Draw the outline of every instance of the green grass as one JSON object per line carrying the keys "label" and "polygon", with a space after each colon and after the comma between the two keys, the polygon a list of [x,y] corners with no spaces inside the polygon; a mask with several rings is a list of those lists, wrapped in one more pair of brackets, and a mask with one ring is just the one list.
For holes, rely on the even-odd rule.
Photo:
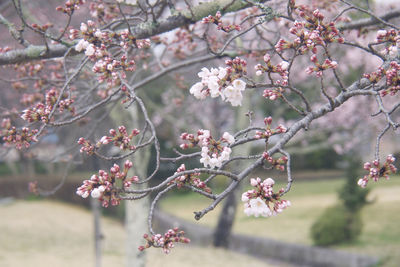
{"label": "green grass", "polygon": [[[272,238],[292,243],[313,244],[310,235],[310,227],[319,215],[328,207],[338,202],[337,191],[344,183],[344,179],[332,179],[330,180],[300,181],[293,184],[292,190],[284,198],[292,201],[292,206],[277,216],[269,218],[259,218],[247,217],[243,212],[243,207],[241,203],[239,205],[233,232]],[[372,203],[363,209],[362,214],[364,229],[358,240],[350,244],[340,245],[333,248],[360,253],[379,256],[384,261],[382,266],[397,266],[400,261],[400,229],[399,225],[400,219],[400,176],[393,176],[390,181],[382,180],[376,183],[372,182],[367,186],[372,189],[368,198]],[[193,211],[201,210],[211,202],[200,196],[192,194],[178,194],[172,195],[161,202],[161,208],[177,216],[194,222]],[[220,208],[218,208],[205,216],[199,223],[213,228],[216,224]],[[279,188],[284,186],[284,182],[278,182],[274,187]]]}
{"label": "green grass", "polygon": [[[0,205],[0,212],[1,216],[0,225],[2,232],[0,236],[0,267],[15,267],[36,266],[45,267],[94,266],[93,218],[90,211],[76,206],[54,201],[43,200],[41,201],[18,201],[5,205]],[[196,267],[213,266],[217,267],[230,266],[254,266],[267,267],[276,266],[249,256],[221,249],[196,247],[190,244],[185,245],[179,245],[167,256],[159,249],[147,249],[147,266],[156,267]],[[102,260],[103,266],[125,267],[125,244],[126,234],[122,224],[109,218],[103,218],[101,222],[104,237],[102,247],[103,255]]]}

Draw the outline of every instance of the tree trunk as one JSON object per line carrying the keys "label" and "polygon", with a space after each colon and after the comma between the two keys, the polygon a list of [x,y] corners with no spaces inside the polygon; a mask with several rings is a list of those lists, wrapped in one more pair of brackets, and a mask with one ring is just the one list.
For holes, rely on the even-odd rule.
{"label": "tree trunk", "polygon": [[239,186],[225,199],[224,203],[223,208],[219,216],[218,223],[214,235],[214,239],[213,244],[217,247],[223,247],[228,248],[231,234],[234,221],[236,213],[238,198],[238,192],[240,192],[241,185],[237,185]]}
{"label": "tree trunk", "polygon": [[91,198],[91,205],[93,214],[94,222],[94,232],[95,252],[95,267],[101,267],[102,249],[102,242],[103,236],[101,232],[101,212],[100,203],[97,199]]}
{"label": "tree trunk", "polygon": [[[240,183],[229,195],[224,202],[222,211],[219,215],[218,222],[214,234],[214,238],[213,242],[214,246],[219,247],[223,247],[228,248],[233,225],[236,213],[238,202],[238,198],[242,187]],[[245,114],[249,111],[250,105],[250,101],[247,97],[243,99],[243,104],[236,115],[236,130],[242,129],[246,127],[249,121]],[[240,154],[245,155],[249,155],[250,149],[251,148],[247,143],[241,146]],[[243,168],[243,163],[241,164],[236,164],[235,167],[236,168],[235,172]],[[239,154],[236,152],[232,153],[232,157]]]}
{"label": "tree trunk", "polygon": [[[144,267],[146,263],[145,251],[139,251],[138,247],[144,243],[143,234],[147,232],[147,215],[149,211],[149,205],[147,197],[143,199],[125,202],[125,216],[126,242],[126,267]],[[140,150],[139,150],[134,154],[133,167],[134,175],[138,176],[142,179],[147,177],[147,171],[150,158],[150,149],[145,148]],[[139,128],[140,119],[138,115],[139,114],[138,110],[131,107],[129,114],[132,122],[131,126],[135,128]],[[133,184],[134,189],[140,189],[146,187],[146,184],[139,185]]]}

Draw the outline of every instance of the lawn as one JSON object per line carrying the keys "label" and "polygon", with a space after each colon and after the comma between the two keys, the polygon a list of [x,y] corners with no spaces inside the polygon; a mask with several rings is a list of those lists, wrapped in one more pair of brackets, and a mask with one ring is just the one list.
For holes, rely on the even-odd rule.
{"label": "lawn", "polygon": [[[0,235],[0,267],[23,267],[30,266],[35,267],[94,266],[93,226],[91,213],[86,209],[71,205],[53,201],[43,200],[39,201],[16,201],[9,204],[0,205],[0,227],[3,231]],[[262,267],[275,266],[244,255],[216,248],[200,248],[190,245],[184,246],[179,246],[168,255],[163,254],[160,249],[148,249],[148,266],[155,267],[184,267],[189,266],[194,267],[215,266],[219,267],[226,266],[258,266]],[[103,266],[111,266],[115,267],[124,266],[125,234],[122,224],[109,218],[103,218],[102,222],[104,235]]]}
{"label": "lawn", "polygon": [[[292,202],[292,207],[275,217],[267,218],[257,218],[247,217],[243,212],[242,203],[238,208],[233,232],[267,237],[293,243],[312,244],[310,237],[310,227],[318,216],[329,206],[338,202],[336,191],[344,184],[344,179],[332,179],[330,180],[310,180],[297,182],[293,185],[292,190],[284,197]],[[399,266],[400,260],[400,229],[399,225],[400,217],[400,176],[394,176],[388,181],[382,180],[377,183],[370,183],[371,192],[368,198],[373,202],[362,210],[362,215],[364,226],[362,234],[358,240],[350,244],[340,245],[333,248],[360,253],[379,256],[383,261],[382,266]],[[202,210],[210,201],[191,193],[185,194],[172,195],[161,202],[161,207],[177,216],[194,222],[193,211]],[[220,207],[203,218],[199,223],[212,227],[216,225]],[[277,183],[276,187],[281,188],[284,183]]]}

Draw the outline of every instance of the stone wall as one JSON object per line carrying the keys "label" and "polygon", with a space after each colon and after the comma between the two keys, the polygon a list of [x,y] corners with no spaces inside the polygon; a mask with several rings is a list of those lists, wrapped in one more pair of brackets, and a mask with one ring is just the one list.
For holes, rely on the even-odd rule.
{"label": "stone wall", "polygon": [[[229,249],[260,258],[269,259],[273,259],[290,263],[299,266],[309,266],[334,267],[338,266],[345,267],[359,267],[376,266],[380,260],[377,258],[329,249],[304,245],[294,244],[287,243],[270,239],[243,235],[235,234],[231,237]],[[155,216],[155,229],[160,232],[165,232],[168,228],[177,227],[185,231],[193,244],[201,246],[212,246],[213,231],[212,229],[182,220],[160,211],[156,211]]]}

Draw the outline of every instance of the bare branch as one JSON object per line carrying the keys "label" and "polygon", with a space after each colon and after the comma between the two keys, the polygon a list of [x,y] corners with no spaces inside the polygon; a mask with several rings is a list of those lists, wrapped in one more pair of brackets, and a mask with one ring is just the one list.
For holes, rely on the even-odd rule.
{"label": "bare branch", "polygon": [[[187,25],[192,24],[211,14],[215,14],[219,10],[223,13],[227,13],[248,7],[249,5],[241,1],[235,1],[232,5],[230,0],[215,0],[211,2],[207,2],[192,8],[191,11],[188,11],[172,15],[165,19],[157,23],[151,22],[145,22],[131,28],[131,31],[137,39],[144,39]],[[49,45],[48,49],[44,46],[30,46],[25,49],[14,50],[6,53],[0,54],[0,65],[14,64],[28,61],[61,57],[67,52],[68,48],[72,47],[76,44],[73,42],[69,46],[60,44],[56,45]],[[74,50],[70,55],[77,54],[79,53]],[[194,18],[191,13],[195,14]],[[229,7],[224,10],[227,5]]]}

